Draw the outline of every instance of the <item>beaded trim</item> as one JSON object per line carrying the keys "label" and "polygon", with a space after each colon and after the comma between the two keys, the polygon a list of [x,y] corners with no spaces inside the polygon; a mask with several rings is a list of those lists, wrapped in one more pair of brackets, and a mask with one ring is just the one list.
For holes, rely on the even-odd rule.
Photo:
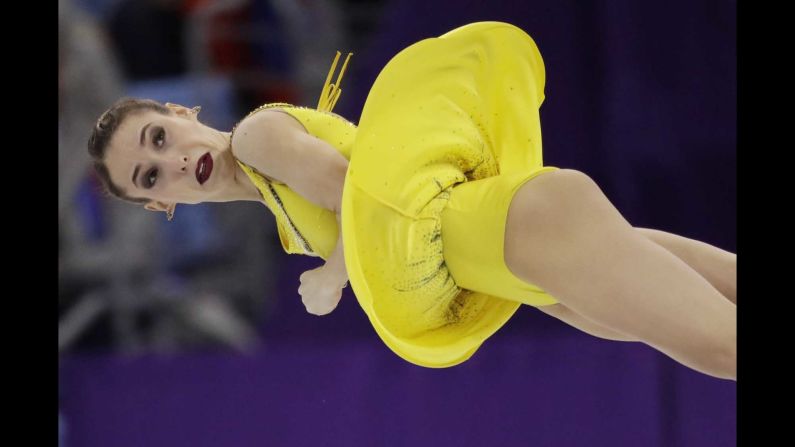
{"label": "beaded trim", "polygon": [[[271,195],[270,199],[263,192],[260,188],[257,188],[268,207],[276,214],[278,213],[277,220],[277,224],[279,221],[278,217],[285,219],[289,226],[289,229],[294,239],[300,243],[304,253],[308,255],[317,256],[309,243],[297,228],[286,211],[284,204],[273,185],[264,175],[254,168],[238,160],[238,164],[246,170],[248,170],[260,177],[267,186]],[[272,202],[276,204],[276,209],[269,204]]]}

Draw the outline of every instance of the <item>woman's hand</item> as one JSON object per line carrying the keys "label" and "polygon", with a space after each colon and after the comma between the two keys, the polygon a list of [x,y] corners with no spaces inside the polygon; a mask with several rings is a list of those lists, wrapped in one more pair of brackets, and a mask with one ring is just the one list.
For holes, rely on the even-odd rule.
{"label": "woman's hand", "polygon": [[340,301],[343,289],[348,282],[344,279],[340,279],[339,275],[333,273],[324,265],[315,269],[309,270],[301,274],[300,279],[301,284],[297,292],[302,296],[302,300],[308,313],[320,316],[325,315],[333,311]]}

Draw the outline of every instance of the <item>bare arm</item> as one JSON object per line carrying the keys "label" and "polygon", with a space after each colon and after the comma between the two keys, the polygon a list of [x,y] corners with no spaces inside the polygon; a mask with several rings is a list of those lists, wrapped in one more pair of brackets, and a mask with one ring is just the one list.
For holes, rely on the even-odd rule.
{"label": "bare arm", "polygon": [[323,315],[331,312],[337,305],[341,296],[341,292],[348,280],[345,264],[340,217],[343,188],[348,165],[347,159],[328,143],[309,134],[298,121],[288,114],[277,110],[267,110],[251,116],[239,125],[235,135],[236,155],[243,161],[251,165],[264,174],[280,180],[306,199],[335,213],[340,231],[335,248],[321,267],[304,272],[300,278],[301,285],[298,290],[309,313]]}
{"label": "bare arm", "polygon": [[330,144],[306,132],[301,123],[288,114],[277,109],[263,110],[249,117],[238,126],[233,142],[236,156],[262,173],[280,180],[303,197],[319,206],[337,213],[341,208],[342,192],[348,165],[347,159]]}
{"label": "bare arm", "polygon": [[333,252],[326,261],[325,266],[331,276],[338,279],[340,287],[344,288],[348,280],[348,276],[344,259],[344,246],[342,238],[342,229],[340,213],[336,213],[336,218],[338,223],[339,233],[336,245]]}

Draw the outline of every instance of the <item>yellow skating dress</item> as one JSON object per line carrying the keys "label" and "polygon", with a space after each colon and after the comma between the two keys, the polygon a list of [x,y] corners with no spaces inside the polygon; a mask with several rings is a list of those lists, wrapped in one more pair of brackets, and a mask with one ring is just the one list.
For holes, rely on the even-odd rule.
{"label": "yellow skating dress", "polygon": [[[558,168],[542,166],[539,108],[544,98],[544,63],[534,42],[523,30],[502,22],[479,22],[459,27],[437,38],[424,39],[399,52],[382,70],[370,91],[357,128],[349,127],[348,140],[330,134],[323,137],[349,159],[342,204],[342,227],[346,267],[354,293],[380,338],[397,354],[409,362],[428,367],[449,367],[469,359],[483,342],[504,324],[522,304],[541,306],[557,303],[551,296],[511,274],[504,262],[504,233],[508,206],[515,191],[530,178]],[[330,211],[323,224],[332,250],[337,226]],[[328,81],[323,93],[332,107],[340,92],[328,94]],[[313,114],[328,114],[331,107],[321,108]],[[281,208],[289,208],[283,197]],[[296,108],[283,109],[292,115]]]}

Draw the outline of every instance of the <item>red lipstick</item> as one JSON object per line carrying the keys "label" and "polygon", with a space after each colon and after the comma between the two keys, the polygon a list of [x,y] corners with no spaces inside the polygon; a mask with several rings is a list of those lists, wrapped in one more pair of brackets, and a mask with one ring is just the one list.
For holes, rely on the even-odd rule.
{"label": "red lipstick", "polygon": [[201,184],[205,183],[210,176],[213,168],[213,160],[209,152],[203,155],[198,161],[195,174],[197,181]]}

